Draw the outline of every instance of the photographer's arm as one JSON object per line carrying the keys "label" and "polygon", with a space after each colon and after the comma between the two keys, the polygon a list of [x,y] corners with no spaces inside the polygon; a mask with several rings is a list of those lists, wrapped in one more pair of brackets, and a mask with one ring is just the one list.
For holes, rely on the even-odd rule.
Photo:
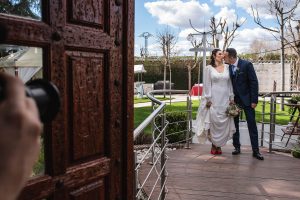
{"label": "photographer's arm", "polygon": [[34,101],[32,99],[25,96],[24,86],[21,80],[6,74],[0,73],[0,80],[4,88],[5,97],[3,101],[0,102],[0,155],[1,159],[0,166],[0,195],[2,200],[11,200],[16,199],[18,195],[32,171],[32,168],[38,156],[40,145],[40,134],[42,129],[42,125],[39,119],[38,111]]}

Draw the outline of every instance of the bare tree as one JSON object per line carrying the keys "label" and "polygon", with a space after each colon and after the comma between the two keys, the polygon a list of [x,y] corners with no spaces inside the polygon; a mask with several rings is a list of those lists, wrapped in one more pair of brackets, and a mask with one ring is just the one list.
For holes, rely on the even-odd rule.
{"label": "bare tree", "polygon": [[224,39],[223,47],[220,49],[224,50],[230,46],[236,36],[236,30],[242,26],[245,22],[247,20],[240,21],[237,16],[235,21],[230,25],[227,23],[227,19],[223,19],[221,18],[217,21],[215,17],[212,17],[210,20],[210,26],[212,34],[212,43],[213,47],[218,48],[219,48],[219,41],[218,34],[221,34],[223,37],[223,41]]}
{"label": "bare tree", "polygon": [[[222,20],[222,18],[217,22],[215,16],[210,19],[211,24],[210,25],[210,29],[212,29],[208,32],[201,32],[195,28],[192,24],[191,20],[189,20],[190,24],[190,25],[196,32],[196,34],[189,34],[192,35],[203,35],[203,39],[202,42],[197,42],[197,40],[192,40],[191,43],[195,50],[196,49],[198,48],[202,45],[206,50],[206,34],[211,34],[212,36],[212,43],[209,43],[211,47],[215,48],[219,48],[219,40],[220,40],[219,36],[222,35],[224,39],[223,50],[225,50],[232,42],[236,35],[236,30],[241,27],[245,20],[243,22],[239,23],[238,22],[238,17],[236,18],[236,22],[233,23],[231,29],[227,24],[227,20]],[[195,51],[194,58],[193,62],[190,61],[186,63],[186,65],[188,69],[188,77],[189,91],[191,88],[191,71],[199,64],[200,60],[200,58],[198,58],[198,51]],[[206,58],[204,58],[203,61],[203,66],[207,65],[206,64]],[[198,84],[200,81],[200,77],[198,77]],[[200,65],[199,67],[199,72],[200,70]]]}
{"label": "bare tree", "polygon": [[[294,54],[291,65],[292,69],[292,85],[293,89],[298,90],[300,89],[300,20],[294,20],[291,18],[288,22],[288,26],[286,27],[286,31],[288,36],[285,41],[286,41],[286,45],[292,49]],[[296,21],[296,25],[294,28],[292,25],[293,20],[295,23]]]}
{"label": "bare tree", "polygon": [[[167,67],[169,68],[170,78],[170,89],[171,87],[171,55],[174,54],[174,51],[177,40],[177,38],[173,32],[172,33],[168,26],[166,28],[161,31],[158,32],[156,37],[163,54],[164,75],[164,81],[163,88],[165,91],[166,87],[166,73]],[[164,96],[165,98],[165,93]]]}
{"label": "bare tree", "polygon": [[255,40],[252,41],[250,45],[250,50],[254,55],[253,54],[253,59],[257,60],[258,59],[261,57],[263,57],[266,51],[269,49],[267,44],[264,41],[255,39]]}
{"label": "bare tree", "polygon": [[[284,65],[285,61],[285,41],[287,40],[285,37],[285,27],[287,24],[288,20],[292,18],[295,10],[299,4],[300,0],[295,0],[293,5],[291,5],[292,1],[289,1],[289,3],[285,2],[282,0],[268,0],[268,8],[269,14],[275,16],[278,26],[279,27],[269,27],[263,24],[259,15],[258,9],[251,6],[254,19],[255,23],[259,25],[262,28],[271,32],[275,38],[281,42],[281,49],[282,77],[282,91],[284,91],[285,81],[284,75],[285,73],[285,69]],[[280,37],[277,36],[276,33],[280,35]]]}
{"label": "bare tree", "polygon": [[143,60],[145,59],[145,48],[141,47],[140,50],[140,55]]}
{"label": "bare tree", "polygon": [[[198,57],[199,52],[195,50],[194,55],[192,60],[189,60],[185,61],[185,66],[187,67],[188,73],[188,90],[191,90],[191,82],[192,76],[191,74],[193,69],[195,69],[198,65],[200,68],[199,64],[201,60],[199,56]],[[190,41],[194,49],[195,48],[199,48],[202,44],[202,42],[200,42],[195,39],[195,40]]]}
{"label": "bare tree", "polygon": [[41,1],[37,0],[1,0],[0,7],[0,13],[11,14],[19,15],[33,18],[34,19],[39,19],[41,18],[40,14],[41,10]]}

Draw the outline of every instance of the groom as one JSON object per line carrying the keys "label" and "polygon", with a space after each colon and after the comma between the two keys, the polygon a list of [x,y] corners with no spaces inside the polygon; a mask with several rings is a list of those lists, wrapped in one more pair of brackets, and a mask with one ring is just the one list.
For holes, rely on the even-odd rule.
{"label": "groom", "polygon": [[[227,48],[224,54],[225,58],[225,62],[229,64],[230,76],[232,81],[234,93],[235,97],[234,98],[235,103],[239,105],[244,110],[246,117],[252,148],[253,152],[253,156],[259,160],[264,160],[264,157],[260,154],[258,144],[258,132],[256,124],[255,115],[255,108],[258,102],[258,82],[257,77],[251,62],[238,58],[236,50],[233,48]],[[233,145],[235,149],[232,153],[233,155],[237,155],[241,153],[240,146],[239,119],[239,116],[234,118],[236,132],[233,136]]]}

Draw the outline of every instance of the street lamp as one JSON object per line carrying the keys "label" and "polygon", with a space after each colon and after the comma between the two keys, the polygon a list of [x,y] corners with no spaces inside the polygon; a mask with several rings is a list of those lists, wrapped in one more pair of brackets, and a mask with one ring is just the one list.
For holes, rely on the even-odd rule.
{"label": "street lamp", "polygon": [[[218,49],[219,45],[219,40],[223,39],[222,38],[222,34],[221,33],[217,33],[216,30],[205,32],[207,31],[201,32],[194,28],[192,24],[190,18],[189,20],[190,26],[194,29],[196,33],[191,33],[187,36],[187,40],[192,42],[195,41],[195,36],[202,36],[202,46],[204,47],[198,47],[192,48],[189,50],[195,52],[199,52],[203,51],[203,70],[206,64],[206,52],[208,51],[212,51],[214,48],[209,47],[205,44],[207,44],[207,35],[209,34],[214,36],[216,40],[216,46]],[[198,82],[198,98],[200,99],[199,95],[200,79],[200,63],[199,63]],[[204,75],[205,71],[204,69],[203,71],[202,80],[204,80],[205,74]]]}
{"label": "street lamp", "polygon": [[148,32],[144,32],[138,37],[144,37],[145,41],[144,54],[145,58],[147,58],[149,54],[148,49],[148,38],[154,36],[150,33]]}
{"label": "street lamp", "polygon": [[221,33],[214,33],[216,41],[216,48],[219,48],[219,41],[222,40],[223,36]]}

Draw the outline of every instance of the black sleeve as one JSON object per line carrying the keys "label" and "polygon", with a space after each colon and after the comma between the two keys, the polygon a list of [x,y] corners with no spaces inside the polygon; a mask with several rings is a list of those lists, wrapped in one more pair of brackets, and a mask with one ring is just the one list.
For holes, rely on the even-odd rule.
{"label": "black sleeve", "polygon": [[249,61],[247,65],[248,73],[248,77],[250,89],[250,93],[251,103],[253,103],[257,104],[258,102],[258,80],[252,63],[250,62]]}

